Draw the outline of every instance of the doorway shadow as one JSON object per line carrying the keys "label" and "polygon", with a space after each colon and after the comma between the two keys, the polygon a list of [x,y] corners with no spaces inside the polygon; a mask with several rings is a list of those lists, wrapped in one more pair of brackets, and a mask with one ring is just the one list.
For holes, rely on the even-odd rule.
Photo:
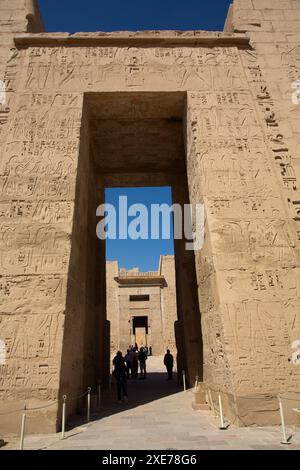
{"label": "doorway shadow", "polygon": [[[90,422],[95,421],[145,405],[150,403],[179,393],[183,391],[182,385],[179,385],[177,381],[177,374],[174,372],[172,380],[167,380],[167,373],[159,372],[149,372],[145,380],[135,379],[131,379],[127,380],[128,403],[118,403],[117,396],[117,387],[114,378],[110,389],[104,389],[101,394],[101,407],[97,407],[97,397],[95,393],[92,397],[92,401]],[[86,423],[86,403],[83,403],[81,415],[73,416],[68,425],[69,430]]]}

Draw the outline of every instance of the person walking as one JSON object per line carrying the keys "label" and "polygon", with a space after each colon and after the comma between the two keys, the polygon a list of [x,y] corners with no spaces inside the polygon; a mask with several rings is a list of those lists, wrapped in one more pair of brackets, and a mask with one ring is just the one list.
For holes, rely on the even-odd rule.
{"label": "person walking", "polygon": [[147,355],[143,347],[141,347],[139,353],[138,358],[140,366],[140,372],[141,374],[140,379],[146,379],[146,365]]}
{"label": "person walking", "polygon": [[131,373],[132,379],[137,379],[138,377],[138,354],[136,350],[134,349],[133,349],[130,354],[131,356]]}
{"label": "person walking", "polygon": [[113,360],[114,369],[113,374],[116,379],[117,385],[117,390],[118,402],[122,404],[122,397],[123,395],[123,400],[126,404],[128,402],[127,393],[127,384],[126,369],[127,371],[126,363],[121,351],[118,351],[114,359]]}
{"label": "person walking", "polygon": [[173,368],[174,362],[173,355],[171,354],[169,349],[168,349],[164,357],[164,364],[166,367],[168,375],[168,379],[166,380],[172,380],[173,372]]}
{"label": "person walking", "polygon": [[126,371],[127,379],[131,378],[130,377],[130,371],[132,375],[131,366],[131,358],[130,351],[128,348],[127,353],[124,358],[126,363]]}

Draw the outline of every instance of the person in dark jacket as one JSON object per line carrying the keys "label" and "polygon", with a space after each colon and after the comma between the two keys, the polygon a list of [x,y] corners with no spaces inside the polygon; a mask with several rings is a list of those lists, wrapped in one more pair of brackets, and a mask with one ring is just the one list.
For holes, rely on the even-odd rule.
{"label": "person in dark jacket", "polygon": [[117,383],[117,388],[118,402],[121,403],[122,401],[122,396],[123,394],[123,399],[126,404],[128,400],[127,395],[127,370],[126,363],[121,351],[118,351],[114,359],[113,360],[114,369],[113,374],[116,379]]}
{"label": "person in dark jacket", "polygon": [[131,358],[131,373],[132,379],[137,379],[138,377],[138,353],[134,348],[131,352],[130,354]]}
{"label": "person in dark jacket", "polygon": [[132,375],[132,371],[131,358],[130,351],[131,350],[127,349],[127,353],[124,358],[127,367],[126,371],[127,377],[128,380],[130,377],[130,371]]}
{"label": "person in dark jacket", "polygon": [[138,358],[140,366],[140,372],[141,374],[140,379],[146,379],[146,365],[147,355],[143,347],[141,347],[138,356]]}
{"label": "person in dark jacket", "polygon": [[174,362],[173,355],[171,354],[169,349],[168,349],[164,357],[164,364],[166,367],[168,375],[168,380],[172,380],[173,372],[173,368]]}

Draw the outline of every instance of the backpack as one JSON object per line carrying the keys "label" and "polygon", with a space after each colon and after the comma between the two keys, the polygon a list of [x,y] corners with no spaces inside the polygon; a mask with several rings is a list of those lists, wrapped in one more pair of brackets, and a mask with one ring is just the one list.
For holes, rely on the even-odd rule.
{"label": "backpack", "polygon": [[147,357],[146,353],[143,351],[139,353],[139,361],[143,362],[146,361]]}

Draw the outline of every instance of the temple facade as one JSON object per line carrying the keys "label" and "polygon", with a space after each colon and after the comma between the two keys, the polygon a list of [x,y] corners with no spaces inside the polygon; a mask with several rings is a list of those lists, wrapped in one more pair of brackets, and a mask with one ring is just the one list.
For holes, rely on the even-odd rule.
{"label": "temple facade", "polygon": [[117,261],[111,261],[106,263],[107,295],[107,318],[110,323],[110,346],[111,358],[119,350],[125,353],[129,346],[147,346],[152,355],[163,355],[168,348],[176,355],[175,326],[177,315],[174,256],[161,256],[158,270],[153,272],[140,272],[137,267],[129,270],[119,269]]}

